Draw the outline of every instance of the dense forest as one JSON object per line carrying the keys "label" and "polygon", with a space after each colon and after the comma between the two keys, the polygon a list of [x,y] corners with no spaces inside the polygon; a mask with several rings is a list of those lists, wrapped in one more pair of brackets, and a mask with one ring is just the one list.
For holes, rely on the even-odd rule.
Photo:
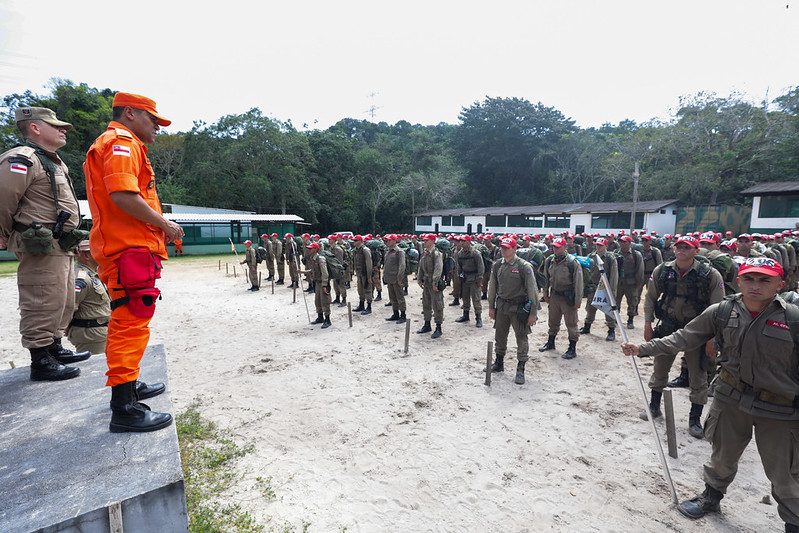
{"label": "dense forest", "polygon": [[[458,124],[414,125],[402,120],[393,125],[346,118],[325,130],[301,131],[256,109],[240,115],[228,115],[213,124],[196,122],[190,132],[160,134],[149,153],[157,178],[162,202],[300,215],[320,233],[345,229],[360,232],[411,231],[413,213],[427,209],[501,205],[625,201],[632,201],[632,171],[637,162],[640,168],[639,196],[641,200],[676,198],[688,206],[740,202],[738,192],[756,183],[799,180],[799,86],[772,100],[754,104],[737,95],[723,97],[702,93],[680,99],[675,116],[667,122],[605,124],[600,128],[581,129],[556,109],[520,98],[490,97],[462,108]],[[70,169],[80,198],[85,198],[82,164],[87,149],[109,122],[114,91],[54,78],[50,94],[14,94],[3,97],[0,152],[20,142],[12,111],[20,105],[48,106],[74,127],[60,152]]]}

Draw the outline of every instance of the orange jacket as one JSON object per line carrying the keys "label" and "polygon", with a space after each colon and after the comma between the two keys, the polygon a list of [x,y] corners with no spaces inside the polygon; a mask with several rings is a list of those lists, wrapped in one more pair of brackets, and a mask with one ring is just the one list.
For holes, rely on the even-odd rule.
{"label": "orange jacket", "polygon": [[84,165],[87,194],[93,220],[93,225],[90,236],[92,255],[101,263],[115,260],[127,248],[143,248],[163,258],[168,256],[165,241],[165,233],[160,228],[141,221],[129,215],[116,205],[109,195],[114,192],[123,191],[137,192],[157,213],[162,213],[160,202],[156,193],[154,172],[147,156],[147,147],[121,124],[112,121],[105,132],[99,136],[89,150]]}

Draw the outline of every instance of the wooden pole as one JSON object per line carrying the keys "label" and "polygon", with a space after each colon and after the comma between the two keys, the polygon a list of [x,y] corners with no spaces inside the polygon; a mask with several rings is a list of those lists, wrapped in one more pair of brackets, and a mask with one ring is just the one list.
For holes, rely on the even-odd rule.
{"label": "wooden pole", "polygon": [[405,334],[404,353],[406,354],[408,353],[411,324],[411,320],[409,318],[406,322]]}
{"label": "wooden pole", "polygon": [[233,273],[235,279],[237,276],[236,266],[234,263],[233,268]]}
{"label": "wooden pole", "polygon": [[258,286],[260,289],[261,284],[262,274],[260,271],[258,274]]}
{"label": "wooden pole", "polygon": [[486,375],[485,380],[485,385],[491,387],[491,366],[492,362],[493,342],[488,340],[487,346],[486,367],[485,371]]}
{"label": "wooden pole", "polygon": [[222,271],[221,270],[221,258],[218,262],[218,270]]}
{"label": "wooden pole", "polygon": [[275,286],[275,284],[274,277],[271,282],[271,294],[274,294]]}
{"label": "wooden pole", "polygon": [[351,329],[352,325],[352,309],[351,304],[349,301],[347,304],[348,318],[349,322],[349,326]]}
{"label": "wooden pole", "polygon": [[229,265],[230,264],[226,263],[226,275],[229,275]]}
{"label": "wooden pole", "polygon": [[676,430],[674,420],[672,390],[664,388],[663,393],[665,416],[668,451],[669,456],[676,459],[678,456],[676,438]]}
{"label": "wooden pole", "polygon": [[292,303],[296,303],[296,293],[297,287],[295,286],[291,289],[293,289],[293,298]]}

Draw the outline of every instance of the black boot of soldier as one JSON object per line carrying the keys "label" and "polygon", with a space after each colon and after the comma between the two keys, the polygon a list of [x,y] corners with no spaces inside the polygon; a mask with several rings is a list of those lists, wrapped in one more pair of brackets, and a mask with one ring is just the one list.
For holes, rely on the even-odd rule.
{"label": "black boot of soldier", "polygon": [[361,315],[367,315],[372,313],[372,303],[368,301],[367,306],[362,312],[361,310]]}
{"label": "black boot of soldier", "polygon": [[30,349],[31,359],[30,380],[35,381],[57,381],[69,379],[76,377],[80,375],[80,369],[75,367],[64,366],[51,356],[52,345],[46,347]]}
{"label": "black boot of soldier", "polygon": [[[653,390],[651,390],[651,394],[650,401],[649,410],[653,419],[658,418],[662,416],[662,412],[660,406],[662,396],[662,392]],[[645,411],[640,414],[640,418],[643,420],[648,420],[647,414]]]}
{"label": "black boot of soldier", "polygon": [[343,299],[342,297],[341,304],[340,302],[339,307],[345,307],[347,304],[346,295]]}
{"label": "black boot of soldier", "polygon": [[91,355],[91,351],[74,352],[63,347],[60,338],[56,339],[54,337],[54,344],[50,346],[50,353],[60,364],[70,364],[89,359]]}
{"label": "black boot of soldier", "polygon": [[455,300],[448,306],[459,306],[460,304],[460,302],[458,298],[453,299]]}
{"label": "black boot of soldier", "polygon": [[321,329],[325,329],[331,326],[330,317],[329,319],[329,314],[328,314],[324,316],[324,321],[322,325]]}
{"label": "black boot of soldier", "polygon": [[555,349],[555,345],[554,340],[555,340],[555,336],[550,335],[546,344],[539,348],[539,352],[542,352]]}
{"label": "black boot of soldier", "polygon": [[111,409],[112,415],[109,428],[112,433],[131,432],[146,432],[158,430],[169,426],[172,422],[171,414],[153,412],[147,405],[139,403],[136,394],[136,381],[117,385],[112,387]]}
{"label": "black boot of soldier", "polygon": [[419,331],[418,329],[417,334],[421,334],[426,333],[432,331],[431,323],[429,320],[425,321],[423,326]]}
{"label": "black boot of soldier", "polygon": [[149,385],[142,381],[136,380],[136,394],[139,399],[145,399],[153,397],[159,395],[165,391],[165,384],[160,382],[154,383]]}
{"label": "black boot of soldier", "polygon": [[469,314],[470,316],[470,312],[468,310],[464,310],[463,315],[455,320],[455,322],[459,323],[468,322],[470,319]]}
{"label": "black boot of soldier", "polygon": [[394,311],[392,315],[384,320],[391,321],[397,321],[399,318],[399,313],[396,311]]}
{"label": "black boot of soldier", "polygon": [[692,403],[689,418],[689,434],[698,439],[704,438],[704,433],[701,421],[701,417],[704,405]]}
{"label": "black boot of soldier", "polygon": [[628,318],[627,328],[630,329],[634,329],[634,323],[633,318],[634,317],[630,316]]}
{"label": "black boot of soldier", "polygon": [[364,310],[364,300],[360,300],[359,303],[359,304],[354,310],[353,308],[353,312],[360,312]]}
{"label": "black boot of soldier", "polygon": [[337,295],[335,299],[330,303],[334,304],[339,304],[340,302],[340,296]]}
{"label": "black boot of soldier", "polygon": [[377,295],[374,301],[381,301],[382,299],[382,293],[381,291],[377,291]]}
{"label": "black boot of soldier", "polygon": [[606,341],[615,341],[616,337],[615,336],[615,329],[613,328],[609,328],[608,331],[607,338],[606,336]]}
{"label": "black boot of soldier", "polygon": [[504,372],[504,354],[497,354],[494,362],[491,367],[491,372]]}
{"label": "black boot of soldier", "polygon": [[679,512],[685,516],[692,519],[698,519],[711,512],[719,512],[720,508],[720,501],[724,496],[721,492],[706,484],[705,490],[699,495],[690,500],[682,502],[678,505]]}
{"label": "black boot of soldier", "polygon": [[397,321],[397,324],[401,324],[406,322],[406,312],[401,310],[399,318]]}
{"label": "black boot of soldier", "polygon": [[579,331],[580,334],[590,334],[591,330],[591,325],[590,323],[586,323]]}
{"label": "black boot of soldier", "polygon": [[562,358],[567,359],[572,359],[576,357],[577,356],[576,351],[576,343],[577,341],[570,340],[569,342],[569,346],[567,350],[562,356]]}
{"label": "black boot of soldier", "polygon": [[525,378],[524,374],[525,368],[525,362],[521,361],[517,363],[517,369],[515,378],[513,383],[520,384],[525,384]]}
{"label": "black boot of soldier", "polygon": [[441,323],[436,323],[436,327],[435,330],[431,336],[431,338],[435,339],[440,337],[442,334]]}
{"label": "black boot of soldier", "polygon": [[313,283],[308,283],[308,287],[304,292],[308,293],[312,293],[315,292],[314,285]]}
{"label": "black boot of soldier", "polygon": [[799,525],[785,523],[785,533],[799,533]]}
{"label": "black boot of soldier", "polygon": [[403,289],[403,292],[407,297],[408,293],[408,288],[406,285]]}
{"label": "black boot of soldier", "polygon": [[317,319],[310,323],[313,325],[319,324],[323,324],[324,322],[324,317],[322,313],[318,313]]}
{"label": "black boot of soldier", "polygon": [[483,326],[483,325],[480,313],[475,315],[476,320],[476,324],[475,324],[477,328],[482,328]]}
{"label": "black boot of soldier", "polygon": [[682,367],[679,376],[667,383],[669,388],[681,388],[689,386],[689,376],[687,367]]}

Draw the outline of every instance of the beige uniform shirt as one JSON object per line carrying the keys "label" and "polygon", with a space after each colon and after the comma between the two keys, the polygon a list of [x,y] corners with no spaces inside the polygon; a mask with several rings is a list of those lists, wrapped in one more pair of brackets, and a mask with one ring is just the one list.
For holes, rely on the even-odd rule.
{"label": "beige uniform shirt", "polygon": [[[544,273],[548,282],[544,290],[544,297],[551,297],[553,293],[560,293],[573,290],[575,294],[575,306],[579,305],[583,295],[584,284],[581,264],[573,257],[569,257],[568,254],[561,259],[554,255],[545,261]],[[569,262],[573,265],[571,269],[569,267]]]}
{"label": "beige uniform shirt", "polygon": [[532,301],[531,314],[536,315],[540,305],[538,294],[538,288],[531,264],[514,255],[510,262],[502,258],[496,261],[492,267],[489,281],[488,292],[489,309],[505,314],[515,314],[520,303]]}
{"label": "beige uniform shirt", "polygon": [[385,256],[384,263],[383,274],[384,282],[388,284],[396,284],[402,279],[404,283],[406,263],[405,251],[396,246],[392,249],[388,249]]}
{"label": "beige uniform shirt", "polygon": [[312,278],[314,282],[321,282],[322,287],[328,285],[328,271],[326,263],[326,259],[322,254],[317,252],[315,257],[311,258],[309,254],[309,261],[311,262]]}
{"label": "beige uniform shirt", "polygon": [[[670,318],[681,324],[685,324],[697,316],[696,306],[692,303],[686,292],[684,283],[677,286],[677,294],[664,312]],[[646,322],[655,322],[655,306],[661,294],[657,286],[656,281],[660,276],[662,269],[672,265],[677,275],[679,274],[675,261],[670,261],[657,266],[647,283],[647,291],[644,306],[644,316]],[[725,296],[723,280],[720,273],[713,267],[707,279],[709,286],[709,305],[720,302]],[[682,274],[683,279],[690,271],[699,269],[700,263],[695,258],[693,263],[689,269]]]}

